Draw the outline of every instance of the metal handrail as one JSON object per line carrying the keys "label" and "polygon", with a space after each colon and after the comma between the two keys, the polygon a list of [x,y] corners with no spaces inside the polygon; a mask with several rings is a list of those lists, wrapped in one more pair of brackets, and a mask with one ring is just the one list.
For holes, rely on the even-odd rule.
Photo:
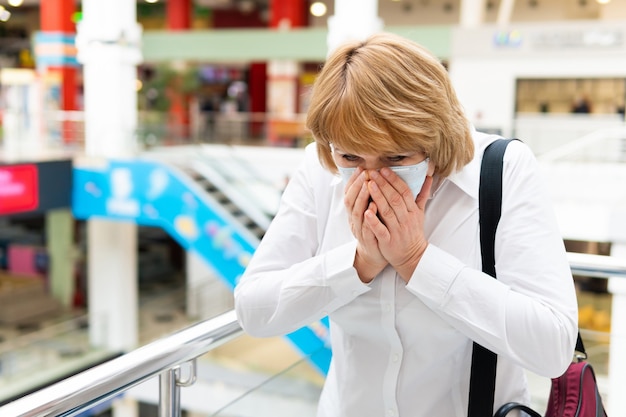
{"label": "metal handrail", "polygon": [[610,256],[568,252],[567,255],[570,265],[573,274],[590,277],[603,278],[610,278],[617,277],[626,278],[626,259]]}
{"label": "metal handrail", "polygon": [[[178,389],[187,383],[178,379],[177,375],[173,375],[181,364],[194,361],[198,357],[219,346],[241,335],[243,331],[237,321],[234,310],[214,318],[194,325],[132,351],[120,357],[82,372],[10,403],[0,408],[0,415],[15,417],[32,417],[75,416],[101,403],[111,399],[125,391],[157,375],[161,375],[161,399],[160,410],[167,410],[178,403]],[[163,417],[175,414],[162,414]]]}
{"label": "metal handrail", "polygon": [[[195,377],[195,362],[196,358],[221,345],[243,334],[234,310],[214,318],[194,325],[144,346],[115,359],[80,373],[48,387],[14,401],[0,408],[0,415],[15,417],[48,417],[59,416],[68,417],[75,416],[157,375],[160,375],[160,394],[159,417],[168,417],[180,414],[180,387],[192,384]],[[573,274],[601,278],[626,277],[626,260],[609,256],[574,253],[567,253]],[[185,380],[180,380],[179,367],[191,361],[191,376]]]}

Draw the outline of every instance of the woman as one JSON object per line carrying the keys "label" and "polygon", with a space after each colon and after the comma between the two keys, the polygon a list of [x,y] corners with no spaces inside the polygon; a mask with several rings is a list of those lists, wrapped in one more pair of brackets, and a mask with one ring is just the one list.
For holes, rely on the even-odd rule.
{"label": "woman", "polygon": [[530,402],[523,368],[550,378],[562,374],[570,363],[577,333],[577,307],[574,286],[562,240],[531,150],[517,140],[508,146],[504,159],[502,217],[498,226],[495,249],[497,280],[481,272],[478,212],[478,190],[480,163],[484,148],[498,137],[475,132],[467,121],[444,67],[430,53],[411,41],[391,34],[377,34],[362,42],[347,43],[328,58],[312,90],[307,121],[316,143],[307,146],[305,160],[284,191],[281,207],[235,291],[236,310],[242,326],[249,334],[261,337],[285,334],[329,315],[333,358],[319,405],[318,417],[466,416],[473,340],[499,355],[494,407],[509,401]]}

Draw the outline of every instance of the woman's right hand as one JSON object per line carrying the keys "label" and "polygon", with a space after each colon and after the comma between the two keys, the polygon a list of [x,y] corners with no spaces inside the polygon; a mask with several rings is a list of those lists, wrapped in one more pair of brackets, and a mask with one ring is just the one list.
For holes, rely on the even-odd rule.
{"label": "woman's right hand", "polygon": [[378,246],[378,242],[370,227],[364,221],[364,214],[367,209],[377,212],[376,205],[371,200],[369,191],[366,183],[368,179],[367,172],[358,167],[355,172],[346,184],[346,188],[344,202],[348,214],[351,231],[358,241],[354,263],[354,266],[361,280],[366,283],[371,282],[385,267],[388,263],[382,254]]}

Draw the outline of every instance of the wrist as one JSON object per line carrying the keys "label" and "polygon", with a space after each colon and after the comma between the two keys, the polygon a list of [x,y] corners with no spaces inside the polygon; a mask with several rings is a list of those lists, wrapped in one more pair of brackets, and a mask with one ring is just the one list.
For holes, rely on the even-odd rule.
{"label": "wrist", "polygon": [[357,250],[354,261],[353,266],[357,272],[360,279],[363,283],[369,283],[384,269],[387,264],[386,260],[380,263],[367,261]]}
{"label": "wrist", "polygon": [[399,264],[393,267],[403,280],[407,283],[409,282],[417,267],[428,246],[428,242],[425,242],[417,248],[405,261]]}

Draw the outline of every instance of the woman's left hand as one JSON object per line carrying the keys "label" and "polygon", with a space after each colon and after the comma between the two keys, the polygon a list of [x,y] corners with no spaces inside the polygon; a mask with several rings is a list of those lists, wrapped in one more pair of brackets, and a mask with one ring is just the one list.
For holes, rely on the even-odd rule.
{"label": "woman's left hand", "polygon": [[384,168],[379,171],[371,171],[368,186],[369,191],[378,213],[370,209],[365,212],[365,220],[375,235],[381,252],[385,258],[394,268],[405,282],[409,281],[427,246],[428,242],[424,234],[424,218],[425,206],[430,194],[432,182],[432,176],[427,176],[423,186],[415,201],[410,189],[406,183],[389,168]]}

